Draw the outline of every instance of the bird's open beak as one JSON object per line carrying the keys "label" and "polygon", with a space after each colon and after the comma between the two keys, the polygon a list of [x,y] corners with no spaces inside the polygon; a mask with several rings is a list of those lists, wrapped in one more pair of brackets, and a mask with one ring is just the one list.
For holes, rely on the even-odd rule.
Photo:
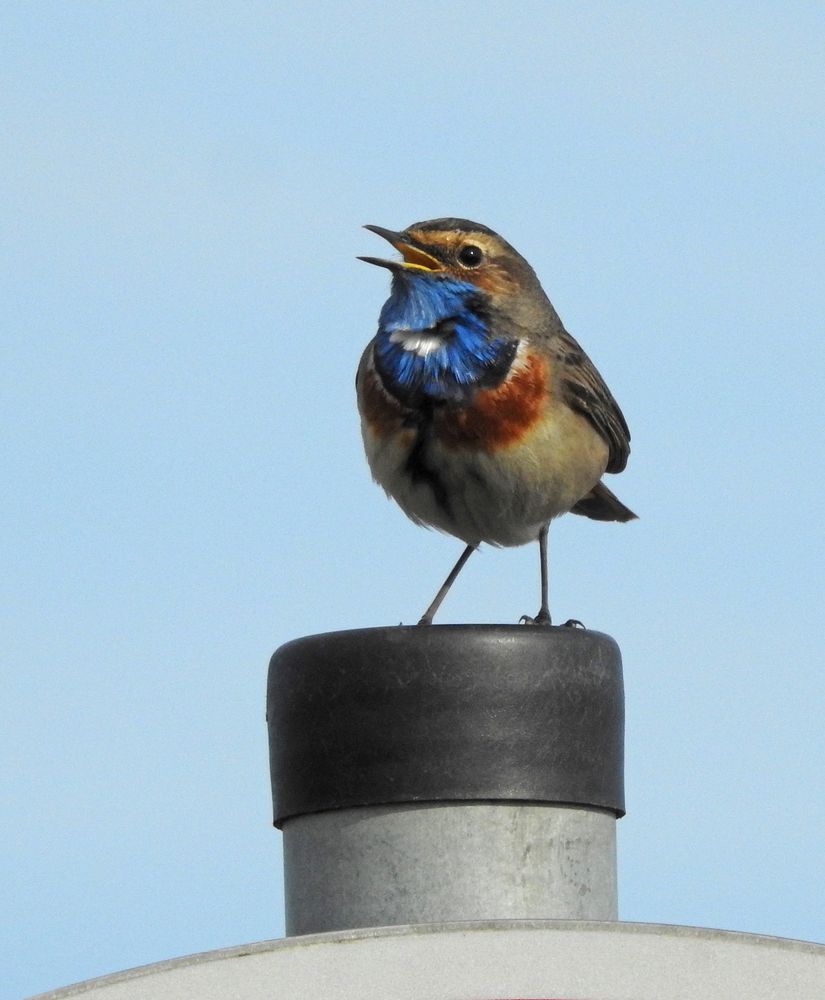
{"label": "bird's open beak", "polygon": [[366,225],[365,228],[377,234],[387,240],[396,250],[402,254],[403,260],[399,261],[379,258],[362,256],[357,259],[394,270],[409,270],[413,269],[431,272],[444,270],[443,265],[433,256],[411,243],[403,233],[396,232],[374,225]]}

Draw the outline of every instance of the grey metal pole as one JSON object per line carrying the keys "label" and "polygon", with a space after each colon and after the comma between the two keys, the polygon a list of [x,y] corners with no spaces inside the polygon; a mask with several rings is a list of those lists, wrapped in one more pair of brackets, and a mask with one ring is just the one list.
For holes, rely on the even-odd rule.
{"label": "grey metal pole", "polygon": [[275,823],[283,830],[287,935],[365,927],[472,920],[556,918],[610,920],[617,918],[615,825],[623,810],[623,696],[620,652],[613,639],[600,633],[573,629],[522,626],[435,626],[370,629],[311,636],[288,643],[275,652],[270,667],[267,710]]}

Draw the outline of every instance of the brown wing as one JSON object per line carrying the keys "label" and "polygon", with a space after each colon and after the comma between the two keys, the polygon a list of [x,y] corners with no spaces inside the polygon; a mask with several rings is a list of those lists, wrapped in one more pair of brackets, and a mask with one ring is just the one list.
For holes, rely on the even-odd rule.
{"label": "brown wing", "polygon": [[559,366],[559,381],[569,407],[586,416],[610,447],[606,472],[619,473],[625,468],[630,451],[630,432],[621,410],[594,365],[580,346],[565,330],[555,337],[554,345]]}

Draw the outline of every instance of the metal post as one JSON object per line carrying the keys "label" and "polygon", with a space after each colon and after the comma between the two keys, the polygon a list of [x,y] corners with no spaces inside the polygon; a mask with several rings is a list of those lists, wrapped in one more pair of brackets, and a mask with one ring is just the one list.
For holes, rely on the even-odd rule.
{"label": "metal post", "polygon": [[615,824],[623,812],[623,697],[620,654],[614,640],[600,633],[573,629],[522,626],[435,626],[369,629],[312,636],[290,642],[275,652],[270,668],[267,711],[275,821],[284,833],[287,935],[353,928],[473,920],[557,918],[611,920],[617,919]]}

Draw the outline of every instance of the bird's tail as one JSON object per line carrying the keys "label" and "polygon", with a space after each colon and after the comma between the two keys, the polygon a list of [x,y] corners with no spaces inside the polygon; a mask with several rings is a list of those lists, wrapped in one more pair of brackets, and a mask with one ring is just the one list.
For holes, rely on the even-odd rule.
{"label": "bird's tail", "polygon": [[638,517],[625,505],[600,481],[592,490],[576,503],[571,512],[597,520],[608,521],[627,522]]}

